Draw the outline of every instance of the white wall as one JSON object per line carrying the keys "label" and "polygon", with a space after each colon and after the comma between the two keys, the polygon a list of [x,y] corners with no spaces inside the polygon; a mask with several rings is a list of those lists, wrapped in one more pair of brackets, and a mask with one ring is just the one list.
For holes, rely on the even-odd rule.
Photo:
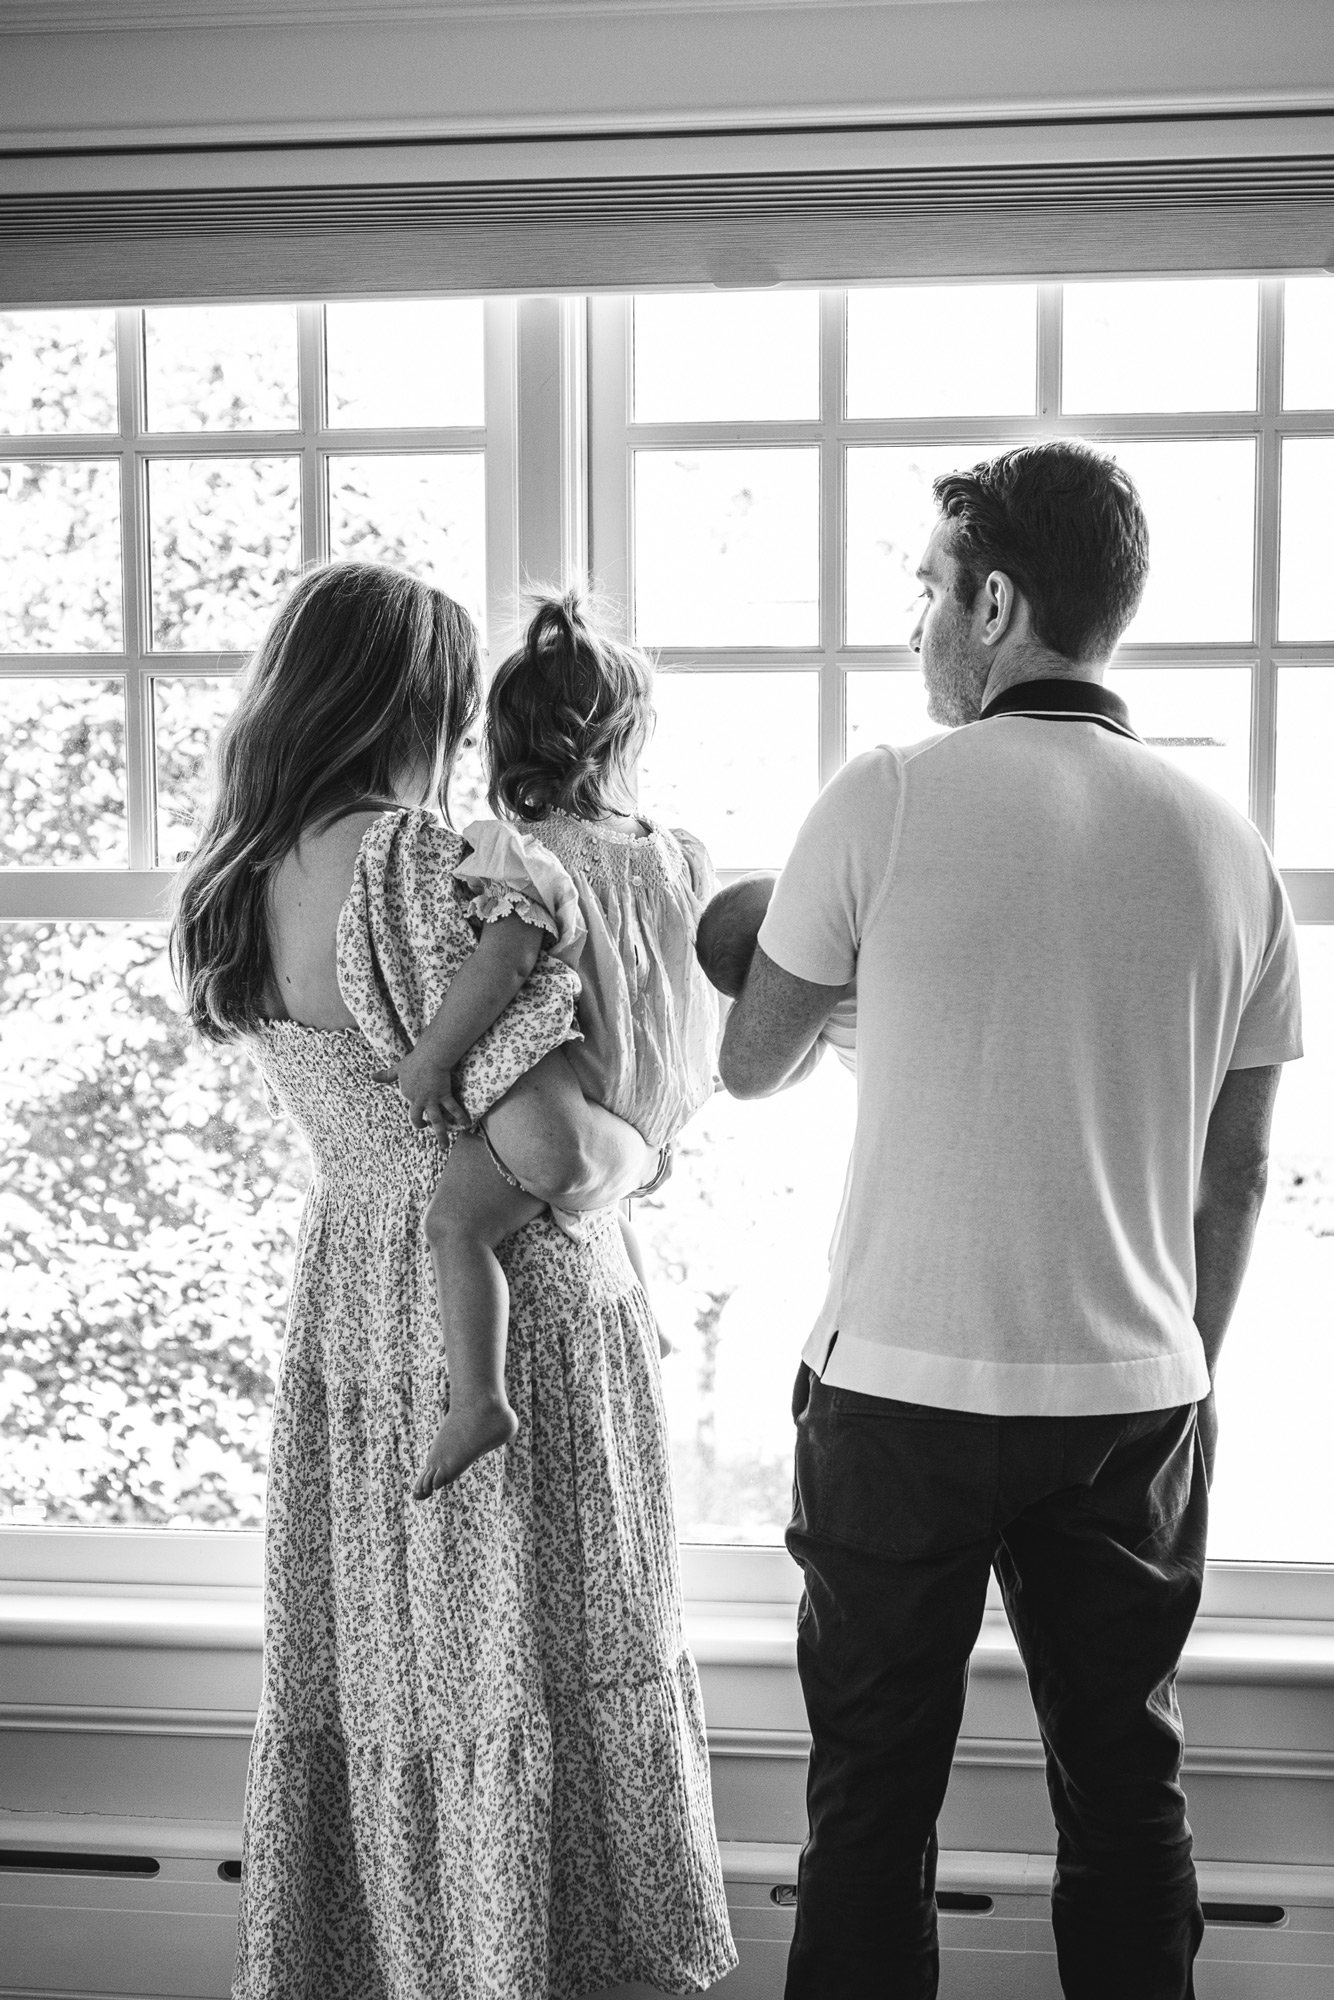
{"label": "white wall", "polygon": [[709,8],[677,0],[381,0],[278,0],[270,7],[253,0],[0,0],[0,149],[351,140],[387,137],[661,131],[919,119],[1317,108],[1334,102],[1334,11],[1329,0],[862,0],[734,0]]}

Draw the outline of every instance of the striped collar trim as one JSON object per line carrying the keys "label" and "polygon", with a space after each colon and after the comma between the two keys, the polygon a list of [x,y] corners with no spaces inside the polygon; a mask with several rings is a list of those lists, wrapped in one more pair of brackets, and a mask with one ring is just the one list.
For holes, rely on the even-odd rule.
{"label": "striped collar trim", "polygon": [[1095,682],[1059,677],[1041,677],[1009,687],[986,705],[978,719],[984,721],[997,717],[1018,715],[1039,719],[1091,721],[1106,729],[1135,741],[1141,740],[1131,724],[1127,706],[1120,697]]}

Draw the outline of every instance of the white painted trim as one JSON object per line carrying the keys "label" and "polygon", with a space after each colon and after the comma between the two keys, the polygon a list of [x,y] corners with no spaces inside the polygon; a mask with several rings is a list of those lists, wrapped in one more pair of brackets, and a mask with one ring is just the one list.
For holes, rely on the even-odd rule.
{"label": "white painted trim", "polygon": [[291,18],[301,0],[229,0],[198,10],[179,0],[66,0],[58,15],[50,0],[12,0],[0,79],[0,124],[16,147],[69,148],[333,143],[507,134],[725,130],[889,122],[1049,120],[1324,110],[1330,105],[1327,8],[1313,0],[1103,0],[991,0],[945,6],[940,0],[723,0],[723,4],[517,0],[426,12],[409,0],[340,11],[338,20]]}
{"label": "white painted trim", "polygon": [[173,871],[146,868],[134,870],[18,869],[0,869],[0,922],[97,921],[163,922],[168,916]]}
{"label": "white painted trim", "polygon": [[413,23],[444,25],[454,22],[592,18],[601,21],[640,15],[751,14],[795,8],[978,5],[984,0],[707,0],[566,0],[274,0],[209,0],[205,6],[187,0],[70,0],[0,0],[0,35],[183,30],[195,31],[229,27],[327,27]]}
{"label": "white painted trim", "polygon": [[[191,1591],[183,1587],[154,1592],[70,1586],[58,1591],[29,1584],[0,1589],[0,1644],[259,1653],[262,1646],[263,1610],[257,1590]],[[1179,1674],[1183,1684],[1334,1687],[1334,1621],[1201,1618],[1189,1638]],[[796,1670],[795,1618],[787,1606],[702,1607],[686,1603],[685,1630],[691,1651],[699,1666]],[[1003,1611],[987,1610],[970,1666],[974,1676],[1023,1677],[1023,1668]]]}

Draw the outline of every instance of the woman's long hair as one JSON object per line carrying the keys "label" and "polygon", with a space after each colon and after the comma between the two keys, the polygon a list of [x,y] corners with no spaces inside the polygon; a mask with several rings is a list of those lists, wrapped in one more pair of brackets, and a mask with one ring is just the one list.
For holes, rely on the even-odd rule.
{"label": "woman's long hair", "polygon": [[429,772],[428,794],[448,818],[447,787],[457,746],[480,708],[480,676],[476,632],[468,615],[444,593],[398,570],[344,561],[306,573],[281,606],[249,666],[236,708],[217,743],[212,794],[198,847],[181,872],[175,892],[171,940],[172,965],[195,1028],[209,1040],[224,1041],[261,1024],[272,970],[266,921],[273,872],[302,836],[371,801],[393,802],[396,783],[418,762]]}
{"label": "woman's long hair", "polygon": [[486,735],[490,777],[488,800],[497,814],[524,821],[538,820],[554,807],[584,819],[634,810],[629,773],[652,724],[652,669],[644,653],[600,634],[588,620],[577,591],[540,599],[519,649],[504,660],[494,674],[487,694]]}

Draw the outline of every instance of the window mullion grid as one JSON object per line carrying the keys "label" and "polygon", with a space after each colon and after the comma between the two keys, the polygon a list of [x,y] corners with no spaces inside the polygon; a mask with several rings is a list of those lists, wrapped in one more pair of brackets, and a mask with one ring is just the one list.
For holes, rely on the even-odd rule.
{"label": "window mullion grid", "polygon": [[1252,686],[1251,815],[1264,838],[1272,845],[1274,837],[1276,761],[1277,681],[1274,648],[1278,633],[1278,582],[1281,440],[1279,429],[1282,395],[1283,291],[1282,280],[1267,280],[1260,285],[1259,370],[1259,433],[1257,443],[1255,592],[1258,653]]}
{"label": "window mullion grid", "polygon": [[1038,287],[1037,322],[1037,358],[1036,407],[1039,423],[1046,424],[1060,417],[1062,410],[1063,302],[1064,288],[1057,283]]}
{"label": "window mullion grid", "polygon": [[603,615],[621,638],[629,639],[631,629],[630,540],[632,532],[633,468],[628,435],[631,313],[629,297],[592,296],[589,301],[589,562],[591,582],[603,598]]}
{"label": "window mullion grid", "polygon": [[131,870],[153,869],[156,859],[153,688],[149,659],[151,624],[146,455],[143,443],[145,433],[144,312],[130,307],[116,311],[116,358],[119,414],[123,644],[125,655],[125,770],[128,859]]}
{"label": "window mullion grid", "polygon": [[586,296],[569,296],[559,301],[560,442],[559,461],[562,583],[567,587],[587,581],[590,535],[589,469],[590,461],[589,340],[589,302]]}
{"label": "window mullion grid", "polygon": [[518,448],[518,331],[516,302],[508,299],[488,299],[484,306],[484,405],[485,417],[484,464],[487,649],[492,662],[500,660],[517,643],[521,621],[521,587],[519,547]]}
{"label": "window mullion grid", "polygon": [[320,443],[325,427],[325,332],[324,307],[318,303],[298,306],[298,374],[302,464],[301,495],[301,543],[303,568],[329,560],[328,494]]}
{"label": "window mullion grid", "polygon": [[845,409],[846,291],[829,289],[820,294],[820,479],[819,483],[820,673],[819,678],[818,783],[825,786],[844,761],[846,740],[846,693],[840,654],[845,630],[845,585],[846,501],[841,426]]}

